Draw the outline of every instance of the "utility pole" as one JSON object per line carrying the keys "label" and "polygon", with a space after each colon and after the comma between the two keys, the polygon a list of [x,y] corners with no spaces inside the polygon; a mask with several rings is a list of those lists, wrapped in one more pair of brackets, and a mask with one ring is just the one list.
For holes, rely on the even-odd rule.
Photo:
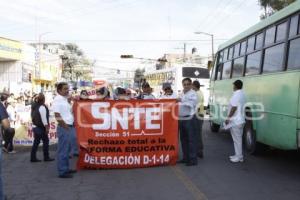
{"label": "utility pole", "polygon": [[209,33],[203,32],[193,32],[196,34],[202,34],[207,35],[211,37],[212,51],[212,62],[214,59],[214,35]]}

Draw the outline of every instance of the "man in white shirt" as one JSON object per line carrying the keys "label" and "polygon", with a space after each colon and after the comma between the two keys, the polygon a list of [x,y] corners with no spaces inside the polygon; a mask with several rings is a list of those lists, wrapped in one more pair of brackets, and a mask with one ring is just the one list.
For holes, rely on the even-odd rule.
{"label": "man in white shirt", "polygon": [[71,143],[71,138],[74,133],[75,135],[74,121],[74,117],[72,111],[72,107],[68,100],[69,92],[69,88],[68,83],[62,82],[57,84],[57,93],[58,93],[53,102],[53,109],[55,117],[58,123],[57,131],[58,139],[57,162],[58,173],[60,178],[73,178],[72,173],[76,173],[76,170],[71,170],[69,167],[69,151]]}
{"label": "man in white shirt", "polygon": [[33,126],[34,139],[32,148],[31,153],[31,162],[39,162],[42,160],[37,159],[36,154],[41,139],[43,142],[43,147],[44,161],[53,161],[54,159],[49,157],[49,140],[48,135],[50,127],[49,118],[49,110],[47,106],[45,104],[45,98],[44,94],[40,93],[36,98],[36,103],[32,104],[31,111],[31,115]]}
{"label": "man in white shirt", "polygon": [[183,90],[183,95],[181,99],[178,99],[179,103],[179,122],[180,138],[182,147],[183,155],[183,159],[179,163],[184,163],[188,166],[198,165],[197,157],[198,143],[198,139],[199,135],[197,126],[196,107],[198,102],[198,98],[196,92],[192,88],[192,80],[189,78],[185,78],[182,80]]}
{"label": "man in white shirt", "polygon": [[197,155],[199,158],[203,158],[203,148],[202,131],[203,121],[205,112],[204,109],[204,97],[203,93],[200,89],[200,83],[198,80],[194,80],[196,81],[193,81],[193,90],[195,90],[197,94],[198,98],[197,109],[197,122],[196,127],[197,125],[199,135],[198,140],[198,150]]}
{"label": "man in white shirt", "polygon": [[228,107],[228,115],[226,121],[225,119],[225,124],[229,126],[230,126],[230,131],[233,139],[235,154],[236,155],[230,156],[230,161],[233,162],[243,162],[242,142],[243,130],[245,122],[244,106],[246,102],[246,97],[243,90],[242,91],[243,83],[241,80],[236,80],[233,84],[233,90],[234,92],[230,100]]}

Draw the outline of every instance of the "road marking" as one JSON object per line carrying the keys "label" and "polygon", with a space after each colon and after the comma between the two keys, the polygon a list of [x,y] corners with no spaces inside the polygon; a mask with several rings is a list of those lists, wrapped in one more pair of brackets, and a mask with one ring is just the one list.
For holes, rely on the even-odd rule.
{"label": "road marking", "polygon": [[178,166],[172,166],[171,168],[177,177],[185,186],[190,192],[193,196],[194,196],[195,200],[208,200],[208,199],[203,192],[202,193],[199,189],[190,179]]}

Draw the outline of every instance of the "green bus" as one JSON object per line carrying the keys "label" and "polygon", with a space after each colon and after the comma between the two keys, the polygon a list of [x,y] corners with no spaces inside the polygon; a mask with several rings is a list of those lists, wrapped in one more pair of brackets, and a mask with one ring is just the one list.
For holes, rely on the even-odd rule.
{"label": "green bus", "polygon": [[285,150],[300,149],[300,26],[300,0],[296,2],[255,25],[220,46],[217,53],[210,81],[210,96],[209,100],[210,114],[210,127],[213,132],[217,132],[221,125],[227,115],[227,106],[233,91],[232,83],[238,79],[242,80],[244,84],[244,89],[248,103],[244,113],[247,117],[244,132],[244,147],[251,153],[257,153],[267,146]]}

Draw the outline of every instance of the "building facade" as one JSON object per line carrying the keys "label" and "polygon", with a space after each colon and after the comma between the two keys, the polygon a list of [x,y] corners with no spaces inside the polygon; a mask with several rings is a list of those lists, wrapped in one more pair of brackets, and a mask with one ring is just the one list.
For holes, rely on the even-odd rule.
{"label": "building facade", "polygon": [[19,94],[27,92],[31,93],[35,92],[35,93],[47,91],[54,90],[54,86],[56,82],[60,79],[61,73],[61,60],[59,54],[51,52],[47,49],[48,50],[40,50],[35,47],[31,45],[25,44],[20,41],[18,41],[0,37],[0,91],[12,93],[19,95]]}

